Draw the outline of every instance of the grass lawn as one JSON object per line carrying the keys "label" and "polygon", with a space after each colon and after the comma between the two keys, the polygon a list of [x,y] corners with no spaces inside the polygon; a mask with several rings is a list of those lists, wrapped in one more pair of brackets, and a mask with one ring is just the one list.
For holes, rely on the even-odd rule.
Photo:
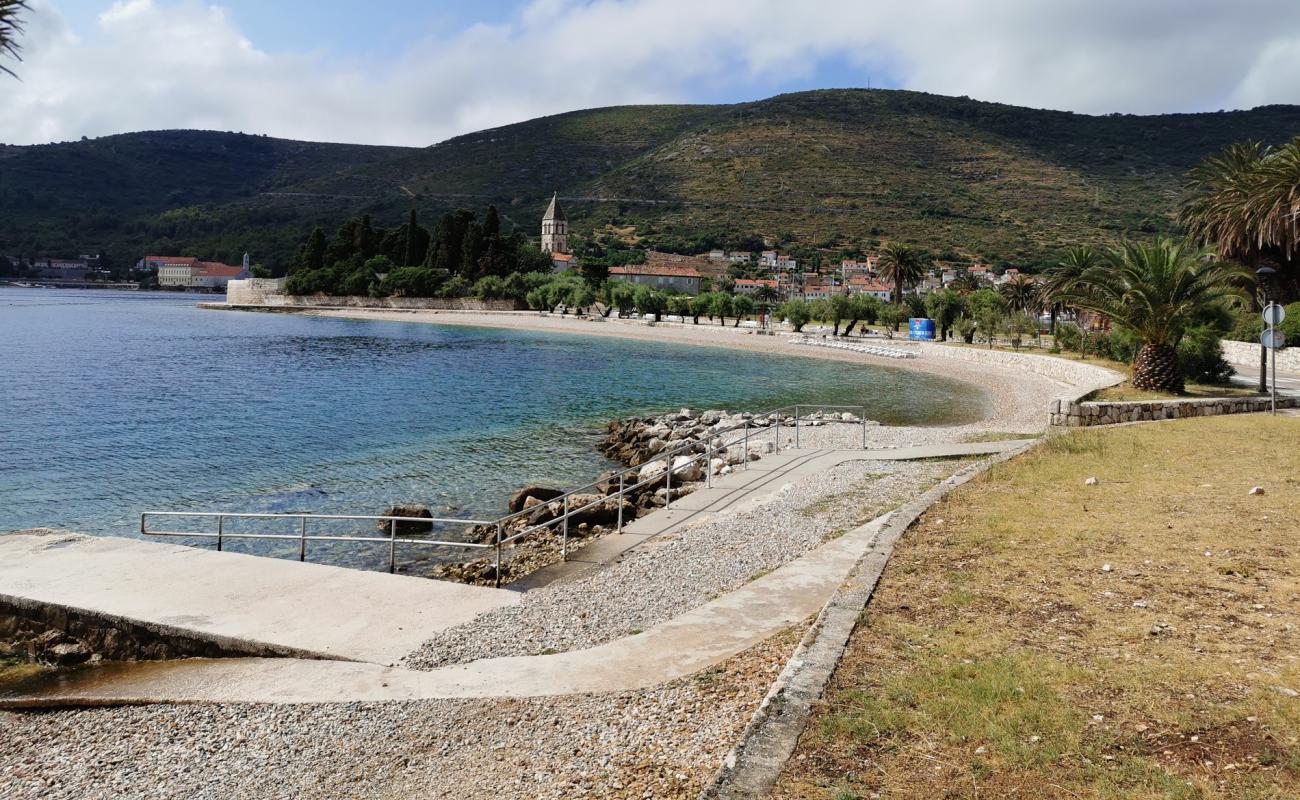
{"label": "grass lawn", "polygon": [[[1250,798],[1300,798],[1300,556],[1300,419],[1237,415],[1062,434],[954,492],[901,539],[874,598],[773,797],[784,798]],[[1249,496],[1252,485],[1266,487],[1263,496]]]}
{"label": "grass lawn", "polygon": [[1122,384],[1097,391],[1087,397],[1086,400],[1111,401],[1148,401],[1172,399],[1189,399],[1260,396],[1258,392],[1251,388],[1233,385],[1224,386],[1187,383],[1183,394],[1179,395],[1170,393],[1136,389],[1127,381]]}

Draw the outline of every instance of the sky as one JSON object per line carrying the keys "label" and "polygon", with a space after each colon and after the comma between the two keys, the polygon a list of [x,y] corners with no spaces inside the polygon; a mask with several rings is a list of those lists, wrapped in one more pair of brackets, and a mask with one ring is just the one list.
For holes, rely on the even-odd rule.
{"label": "sky", "polygon": [[599,106],[652,103],[740,102],[803,89],[856,87],[901,88],[1084,113],[1162,113],[1244,108],[1276,103],[1300,103],[1300,13],[1294,0],[465,0],[221,0],[31,0],[21,63],[5,62],[21,79],[0,75],[0,143],[34,144],[166,127],[229,130],[308,140],[423,146],[465,133],[555,113]]}

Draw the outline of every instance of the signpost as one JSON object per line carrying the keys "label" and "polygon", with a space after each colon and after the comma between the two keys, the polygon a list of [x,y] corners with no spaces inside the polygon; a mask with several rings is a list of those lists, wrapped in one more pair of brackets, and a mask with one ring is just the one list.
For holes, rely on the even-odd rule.
{"label": "signpost", "polygon": [[1271,376],[1271,411],[1275,416],[1277,391],[1276,384],[1276,351],[1285,346],[1285,336],[1275,328],[1282,323],[1286,317],[1285,309],[1279,304],[1271,302],[1263,310],[1263,319],[1268,327],[1261,336],[1261,343],[1271,351],[1271,358],[1270,368]]}

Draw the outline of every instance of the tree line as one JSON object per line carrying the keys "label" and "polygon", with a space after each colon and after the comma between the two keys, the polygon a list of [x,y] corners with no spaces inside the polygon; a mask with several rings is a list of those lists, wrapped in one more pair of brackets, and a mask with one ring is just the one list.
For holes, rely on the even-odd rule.
{"label": "tree line", "polygon": [[495,206],[489,206],[481,221],[473,211],[459,209],[440,218],[432,230],[424,227],[413,210],[404,224],[391,228],[374,227],[368,214],[346,221],[330,237],[318,226],[301,245],[285,286],[288,294],[322,294],[363,296],[461,297],[470,294],[475,284],[485,278],[551,271],[551,259],[517,230],[503,233],[501,218]]}

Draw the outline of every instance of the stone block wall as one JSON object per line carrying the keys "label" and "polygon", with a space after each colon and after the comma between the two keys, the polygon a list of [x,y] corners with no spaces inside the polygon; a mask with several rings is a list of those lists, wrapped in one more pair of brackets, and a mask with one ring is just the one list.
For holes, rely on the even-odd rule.
{"label": "stone block wall", "polygon": [[1056,357],[935,343],[908,342],[904,343],[893,343],[915,348],[924,355],[1021,369],[1079,388],[1084,395],[1119,383],[1124,380],[1125,376],[1100,366]]}
{"label": "stone block wall", "polygon": [[[1224,340],[1221,344],[1225,360],[1234,365],[1253,367],[1258,367],[1259,363],[1260,344],[1254,343]],[[1279,372],[1295,372],[1300,373],[1300,342],[1295,342],[1293,346],[1278,351],[1276,355],[1276,367]]]}
{"label": "stone block wall", "polygon": [[408,298],[394,297],[380,298],[318,295],[304,296],[291,296],[283,293],[284,280],[253,279],[242,281],[230,281],[227,292],[227,305],[275,309],[314,308],[363,308],[405,310],[513,311],[527,309],[512,300],[480,300],[469,298]]}
{"label": "stone block wall", "polygon": [[[1264,412],[1270,409],[1270,399],[1266,397],[1239,397],[1186,400],[1110,402],[1077,402],[1064,399],[1053,401],[1050,414],[1051,425],[1061,427],[1085,427],[1133,422],[1177,419],[1231,414]],[[1277,403],[1279,408],[1295,408],[1297,403],[1296,399],[1279,397]]]}

